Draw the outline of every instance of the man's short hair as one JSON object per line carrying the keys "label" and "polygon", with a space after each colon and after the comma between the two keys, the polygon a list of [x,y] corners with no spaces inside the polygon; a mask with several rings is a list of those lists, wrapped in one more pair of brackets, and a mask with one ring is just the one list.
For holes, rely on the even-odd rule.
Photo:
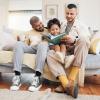
{"label": "man's short hair", "polygon": [[33,16],[32,18],[31,16],[30,23],[32,25],[39,21],[39,18],[37,16]]}
{"label": "man's short hair", "polygon": [[77,10],[77,6],[74,4],[68,4],[67,7],[69,9],[76,8]]}

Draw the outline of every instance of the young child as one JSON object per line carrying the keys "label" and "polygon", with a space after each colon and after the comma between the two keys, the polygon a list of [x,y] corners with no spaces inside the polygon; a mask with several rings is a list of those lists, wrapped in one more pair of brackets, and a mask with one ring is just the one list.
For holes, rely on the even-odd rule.
{"label": "young child", "polygon": [[[66,44],[60,41],[59,44],[57,44],[49,43],[49,46],[51,50],[54,50],[54,55],[52,55],[52,57],[60,62],[66,66],[63,67],[68,68],[69,67],[74,59],[74,55],[67,55],[67,48]],[[55,37],[58,37],[56,36],[64,33],[60,33],[60,26],[61,28],[60,21],[58,19],[54,18],[54,19],[49,20],[47,24],[47,27],[49,32],[48,36],[52,39]]]}
{"label": "young child", "polygon": [[[62,63],[64,63],[64,61],[67,49],[66,51],[66,45],[60,42],[61,43],[57,44],[49,43],[49,45],[50,49],[55,51],[55,55],[53,57]],[[49,20],[47,24],[47,27],[49,32],[48,36],[51,38],[53,38],[58,35],[61,34],[60,31],[60,26],[61,28],[60,21],[58,19],[54,18],[54,19]]]}

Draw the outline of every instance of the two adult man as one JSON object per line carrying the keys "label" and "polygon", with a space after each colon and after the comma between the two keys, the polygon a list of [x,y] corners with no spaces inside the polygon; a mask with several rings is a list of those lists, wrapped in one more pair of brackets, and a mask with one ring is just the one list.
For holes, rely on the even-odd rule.
{"label": "two adult man", "polygon": [[[77,97],[78,93],[78,87],[76,83],[77,78],[78,76],[79,70],[80,68],[85,66],[85,60],[88,53],[89,46],[90,42],[89,39],[90,35],[87,27],[80,22],[77,18],[78,12],[77,6],[74,4],[69,4],[66,8],[66,20],[62,25],[61,30],[62,32],[66,32],[66,36],[63,37],[62,41],[66,43],[67,44],[72,44],[73,48],[71,49],[70,47],[70,51],[73,51],[74,52],[74,56],[75,56],[74,60],[70,67],[71,69],[69,75],[66,71],[62,64],[57,61],[58,60],[53,59],[53,52],[49,52],[47,57],[47,61],[49,68],[55,77],[58,78],[61,84],[61,86],[57,87],[56,90],[57,91],[61,92],[62,91],[66,92],[67,94],[71,95],[75,98]],[[67,47],[67,48],[71,46],[70,45],[68,46]]]}
{"label": "two adult man", "polygon": [[43,24],[38,17],[34,16],[30,19],[30,23],[32,27],[32,30],[29,31],[25,33],[25,38],[23,42],[21,41],[17,42],[15,47],[14,48],[14,55],[13,59],[14,69],[15,75],[12,80],[12,86],[9,88],[12,90],[18,90],[21,85],[21,75],[22,65],[24,53],[29,53],[36,54],[37,52],[36,61],[36,68],[35,70],[36,72],[30,87],[29,86],[29,91],[34,91],[38,90],[41,86],[40,77],[43,71],[43,68],[44,66],[47,53],[48,46],[45,45],[48,45],[44,42],[41,42],[42,38],[42,35],[48,32],[47,31],[46,29],[45,29]]}

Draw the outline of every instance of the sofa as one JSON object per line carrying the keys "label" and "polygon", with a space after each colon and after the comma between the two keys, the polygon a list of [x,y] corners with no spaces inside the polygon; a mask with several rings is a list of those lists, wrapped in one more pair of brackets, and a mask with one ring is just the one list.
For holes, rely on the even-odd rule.
{"label": "sofa", "polygon": [[[12,57],[13,55],[12,49],[15,44],[19,38],[18,39],[19,33],[21,37],[21,34],[24,32],[14,31],[10,30],[12,31],[5,32],[7,33],[3,32],[3,34],[7,34],[9,34],[10,35],[10,39],[8,39],[8,41],[7,43],[7,39],[6,39],[6,41],[5,45],[2,45],[1,41],[0,44],[1,42],[0,47],[0,72],[3,73],[12,73],[13,71]],[[93,50],[91,50],[95,48],[92,46],[92,45],[90,47],[90,52],[87,57],[86,60],[86,67],[82,67],[79,72],[79,84],[80,86],[84,86],[84,77],[87,76],[96,75],[100,75],[100,56],[98,52],[97,53],[98,49]],[[35,59],[36,55],[35,54],[31,54],[25,53],[24,56],[23,63],[23,67],[22,72],[27,73],[25,72],[29,73],[34,72],[35,64]],[[47,64],[45,64],[43,76],[44,78],[52,81],[57,81],[50,71],[49,70]],[[98,47],[100,46],[97,46],[96,43],[92,42],[96,39],[98,39],[98,36],[95,36],[96,34],[95,32],[95,35],[94,34],[91,40],[91,44],[94,44],[96,45],[93,45]],[[12,40],[14,41],[11,41],[11,39],[12,37],[13,38]],[[9,43],[12,45],[6,44],[8,43]],[[6,35],[4,37],[5,40]],[[8,38],[8,35],[7,35],[7,37]],[[93,38],[96,37],[95,39]],[[99,39],[100,40],[100,36]],[[100,41],[98,42],[100,43]],[[94,52],[95,51],[97,52]],[[29,59],[31,60],[28,60]]]}

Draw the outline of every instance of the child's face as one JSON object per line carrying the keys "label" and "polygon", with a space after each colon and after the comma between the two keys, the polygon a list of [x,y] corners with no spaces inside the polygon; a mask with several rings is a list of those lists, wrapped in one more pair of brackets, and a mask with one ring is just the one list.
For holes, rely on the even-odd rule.
{"label": "child's face", "polygon": [[60,29],[58,25],[54,24],[55,25],[52,25],[49,31],[52,35],[56,35],[60,33]]}

